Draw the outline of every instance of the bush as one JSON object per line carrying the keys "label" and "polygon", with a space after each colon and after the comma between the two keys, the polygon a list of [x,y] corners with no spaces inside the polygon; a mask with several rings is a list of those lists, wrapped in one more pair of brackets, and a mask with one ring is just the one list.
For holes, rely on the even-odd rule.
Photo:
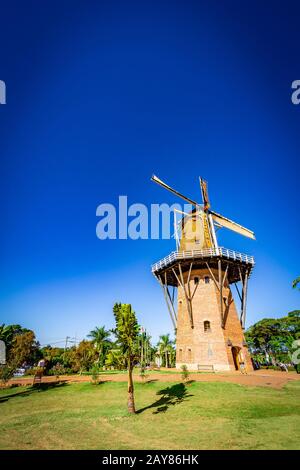
{"label": "bush", "polygon": [[47,375],[52,376],[66,375],[71,374],[73,373],[72,369],[68,368],[66,368],[61,364],[57,363],[57,364],[47,371]]}
{"label": "bush", "polygon": [[189,379],[189,372],[187,367],[184,363],[181,367],[182,372],[181,373],[182,380],[185,382],[186,381]]}
{"label": "bush", "polygon": [[0,367],[0,380],[4,386],[5,385],[6,385],[9,380],[13,377],[15,370],[15,368],[7,365],[5,365]]}
{"label": "bush", "polygon": [[33,376],[35,375],[36,369],[34,368],[30,368],[26,370],[25,371],[24,376]]}

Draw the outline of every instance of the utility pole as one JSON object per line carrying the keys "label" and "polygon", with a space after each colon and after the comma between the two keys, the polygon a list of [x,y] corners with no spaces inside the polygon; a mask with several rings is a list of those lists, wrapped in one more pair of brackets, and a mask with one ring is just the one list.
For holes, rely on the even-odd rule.
{"label": "utility pole", "polygon": [[65,361],[65,355],[68,343],[68,339],[71,337],[67,336],[66,337],[65,343],[64,354],[64,363]]}

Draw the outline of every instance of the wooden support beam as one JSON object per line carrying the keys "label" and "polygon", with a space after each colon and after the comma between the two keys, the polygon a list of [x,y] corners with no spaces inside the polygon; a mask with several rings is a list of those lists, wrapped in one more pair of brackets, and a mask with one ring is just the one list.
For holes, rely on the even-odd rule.
{"label": "wooden support beam", "polygon": [[175,286],[173,286],[172,297],[172,302],[174,305],[175,297]]}
{"label": "wooden support beam", "polygon": [[239,265],[238,267],[239,275],[240,276],[240,280],[243,286],[243,278],[241,270]]}
{"label": "wooden support beam", "polygon": [[213,280],[215,284],[218,289],[219,291],[220,289],[219,284],[216,279],[213,273],[210,268],[208,263],[207,262],[205,263],[208,269]]}
{"label": "wooden support beam", "polygon": [[166,291],[169,299],[170,304],[176,324],[177,324],[177,314],[174,306],[174,302],[172,301],[170,293],[168,289],[168,287],[166,287]]}
{"label": "wooden support beam", "polygon": [[236,283],[234,283],[235,287],[239,297],[239,298],[242,303],[242,297],[240,292]]}
{"label": "wooden support beam", "polygon": [[173,287],[173,295],[171,298],[171,294],[170,294],[167,282],[167,275],[165,270],[165,287],[168,298],[170,303],[170,307],[171,307],[176,324],[177,324],[177,315],[176,310],[174,306],[174,294],[175,290]]}
{"label": "wooden support beam", "polygon": [[197,284],[196,282],[191,298],[192,301],[193,299],[193,298],[199,285],[199,281]]}
{"label": "wooden support beam", "polygon": [[241,325],[243,329],[245,329],[246,313],[246,308],[247,294],[248,278],[248,274],[249,276],[248,270],[246,270],[243,283],[242,298],[242,304],[241,321]]}
{"label": "wooden support beam", "polygon": [[[191,269],[192,271],[193,262],[191,262],[188,275],[187,282],[188,293],[189,299],[190,304],[192,300],[191,294],[190,283]],[[192,309],[192,304],[191,307]]]}
{"label": "wooden support beam", "polygon": [[172,270],[174,274],[179,285],[183,288],[184,288],[184,284],[183,286],[179,278],[178,277],[176,272],[174,268],[172,268]]}
{"label": "wooden support beam", "polygon": [[[176,323],[177,325],[177,316],[176,311],[174,305],[174,294],[173,297],[172,299],[167,283],[167,279],[166,272],[165,270],[165,287],[166,291],[173,314]],[[174,293],[174,291],[172,292]]]}
{"label": "wooden support beam", "polygon": [[168,301],[167,291],[166,290],[167,286],[165,285],[164,284],[160,276],[158,276],[158,279],[161,286],[163,290],[164,295],[167,306],[170,316],[172,322],[175,330],[176,330],[176,321],[173,316],[173,313]]}
{"label": "wooden support beam", "polygon": [[225,309],[223,321],[223,328],[225,328],[227,319],[229,312],[230,306],[233,301],[233,299],[231,291],[229,291],[228,301]]}
{"label": "wooden support beam", "polygon": [[190,319],[191,328],[194,328],[193,319],[193,314],[192,309],[191,300],[188,294],[184,280],[181,265],[180,263],[178,264],[181,281],[181,283],[183,287],[185,295],[188,311]]}
{"label": "wooden support beam", "polygon": [[221,324],[222,328],[224,328],[223,323],[224,323],[223,312],[224,308],[223,307],[223,289],[222,270],[222,266],[220,258],[218,261],[218,266],[219,284],[220,302],[220,310]]}
{"label": "wooden support beam", "polygon": [[222,283],[223,288],[224,287],[225,281],[227,276],[229,264],[227,263],[226,269],[224,275]]}

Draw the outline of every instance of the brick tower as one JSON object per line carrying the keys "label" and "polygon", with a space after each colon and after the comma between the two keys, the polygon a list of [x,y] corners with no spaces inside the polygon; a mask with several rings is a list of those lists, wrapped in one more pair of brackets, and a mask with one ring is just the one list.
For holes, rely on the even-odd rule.
{"label": "brick tower", "polygon": [[[243,333],[246,315],[246,301],[248,280],[254,265],[253,257],[218,246],[215,230],[215,226],[228,228],[250,238],[255,239],[253,232],[211,210],[208,195],[206,182],[200,179],[203,202],[201,205],[177,192],[153,175],[152,180],[182,198],[194,207],[188,214],[184,214],[177,227],[180,234],[177,249],[152,266],[152,271],[162,287],[167,305],[176,333],[176,367],[180,368],[184,363],[191,370],[236,370],[244,368],[252,371],[252,365]],[[234,283],[241,302],[241,310],[238,316],[231,290]],[[177,309],[174,292],[177,287]],[[237,288],[240,282],[241,289]]]}

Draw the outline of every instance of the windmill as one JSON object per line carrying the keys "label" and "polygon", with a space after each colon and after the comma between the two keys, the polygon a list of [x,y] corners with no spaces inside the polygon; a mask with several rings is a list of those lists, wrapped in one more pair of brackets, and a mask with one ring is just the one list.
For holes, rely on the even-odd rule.
{"label": "windmill", "polygon": [[[177,334],[176,340],[177,346],[176,367],[186,364],[190,369],[211,369],[222,370],[239,369],[243,363],[251,370],[252,366],[243,334],[246,316],[246,304],[248,280],[254,265],[253,257],[219,246],[215,230],[224,227],[248,238],[255,239],[254,232],[212,210],[208,193],[208,183],[200,177],[200,186],[202,198],[201,204],[184,195],[153,175],[151,180],[182,199],[193,208],[188,213],[183,212],[179,225],[181,236],[176,250],[152,266],[152,271],[162,287],[170,316]],[[235,285],[241,304],[239,319],[231,291],[231,285]],[[175,291],[177,287],[177,309],[175,305]]]}

